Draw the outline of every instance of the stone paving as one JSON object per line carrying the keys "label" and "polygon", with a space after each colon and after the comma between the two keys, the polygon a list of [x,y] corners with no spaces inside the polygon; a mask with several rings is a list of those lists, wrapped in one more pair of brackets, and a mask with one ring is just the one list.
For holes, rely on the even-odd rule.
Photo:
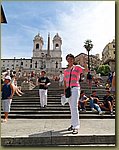
{"label": "stone paving", "polygon": [[[67,129],[70,125],[70,119],[20,119],[11,119],[6,123],[1,123],[1,139],[2,145],[13,145],[11,146],[18,145],[33,145],[61,145],[67,145],[72,144],[76,145],[85,144],[115,144],[116,140],[115,139],[115,120],[113,119],[90,119],[92,120],[86,119],[81,119],[80,122],[80,126],[79,133],[75,135],[72,135],[71,131],[67,131]],[[25,142],[26,138],[28,140]],[[19,139],[19,143],[18,141],[17,139]],[[40,139],[40,141],[37,140]],[[32,143],[31,141],[32,138]]]}

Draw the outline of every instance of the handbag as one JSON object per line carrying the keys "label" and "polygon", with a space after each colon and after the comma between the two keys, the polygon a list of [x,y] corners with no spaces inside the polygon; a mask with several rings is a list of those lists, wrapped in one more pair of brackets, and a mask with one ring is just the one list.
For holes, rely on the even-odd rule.
{"label": "handbag", "polygon": [[65,89],[65,97],[68,98],[71,96],[71,88],[69,87]]}
{"label": "handbag", "polygon": [[71,74],[73,67],[70,72],[69,85],[70,86],[65,89],[65,97],[68,98],[71,96],[71,89],[70,85],[71,79]]}

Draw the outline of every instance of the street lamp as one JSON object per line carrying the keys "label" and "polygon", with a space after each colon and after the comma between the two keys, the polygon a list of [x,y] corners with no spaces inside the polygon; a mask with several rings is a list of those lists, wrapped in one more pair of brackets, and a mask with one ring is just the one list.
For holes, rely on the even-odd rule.
{"label": "street lamp", "polygon": [[84,46],[88,52],[88,68],[90,72],[90,64],[89,53],[90,51],[93,47],[92,41],[91,40],[86,40],[84,43],[86,44]]}

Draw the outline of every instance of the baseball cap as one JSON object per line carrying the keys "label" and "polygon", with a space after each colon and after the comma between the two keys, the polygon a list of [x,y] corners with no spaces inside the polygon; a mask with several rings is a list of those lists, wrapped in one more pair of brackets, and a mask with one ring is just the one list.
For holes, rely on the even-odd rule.
{"label": "baseball cap", "polygon": [[6,76],[5,79],[7,80],[11,80],[11,77],[10,76]]}

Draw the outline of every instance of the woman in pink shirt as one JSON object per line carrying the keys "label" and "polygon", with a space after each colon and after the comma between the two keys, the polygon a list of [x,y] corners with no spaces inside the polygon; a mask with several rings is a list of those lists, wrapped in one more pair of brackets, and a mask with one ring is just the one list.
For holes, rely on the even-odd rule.
{"label": "woman in pink shirt", "polygon": [[[79,126],[80,128],[79,115],[78,106],[78,102],[80,95],[80,85],[79,83],[80,75],[83,71],[84,68],[79,65],[74,65],[74,61],[75,59],[73,55],[72,54],[68,54],[66,57],[66,59],[68,63],[68,68],[64,70],[64,95],[66,94],[65,91],[68,86],[69,88],[69,79],[71,79],[70,82],[71,92],[71,97],[69,97],[69,103],[71,114],[71,125],[68,129],[68,131],[71,131],[72,129],[72,134],[77,134],[78,132]],[[71,78],[70,77],[70,72],[71,74]]]}

